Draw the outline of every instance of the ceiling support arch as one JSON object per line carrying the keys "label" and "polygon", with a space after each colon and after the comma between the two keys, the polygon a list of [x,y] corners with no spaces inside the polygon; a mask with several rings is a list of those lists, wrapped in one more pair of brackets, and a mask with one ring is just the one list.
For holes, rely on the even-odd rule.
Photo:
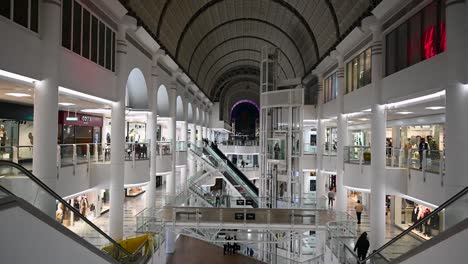
{"label": "ceiling support arch", "polygon": [[231,80],[224,85],[219,87],[215,96],[215,100],[216,98],[219,100],[224,97],[226,93],[230,88],[238,83],[243,82],[250,82],[260,86],[259,77],[260,76],[255,76],[259,78],[255,78],[251,77],[249,78],[246,77],[242,78],[238,78]]}
{"label": "ceiling support arch", "polygon": [[[224,40],[223,42],[219,43],[207,53],[202,62],[200,65],[204,64],[204,63],[211,53],[219,47],[224,44],[230,41],[237,40],[235,39],[250,38],[260,40],[265,42],[271,45],[272,46],[277,47],[274,43],[266,39],[260,37],[254,36],[236,36],[238,37],[234,37]],[[290,59],[282,49],[278,47],[279,50],[288,61],[293,72],[294,78],[297,77],[294,67]],[[202,67],[199,67],[196,77],[198,80],[201,68]],[[205,81],[206,79],[206,74],[205,76]]]}
{"label": "ceiling support arch", "polygon": [[[213,6],[224,1],[225,0],[214,0],[207,3],[199,9],[190,17],[189,21],[185,24],[184,28],[177,41],[175,57],[177,61],[178,57],[182,41],[183,41],[187,32],[190,28],[194,22],[200,16],[206,11]],[[289,10],[301,23],[306,29],[311,39],[314,44],[314,47],[316,55],[316,60],[318,61],[320,57],[317,41],[314,34],[305,18],[293,7],[288,3],[283,0],[270,0],[276,3]]]}
{"label": "ceiling support arch", "polygon": [[331,0],[325,0],[325,2],[327,5],[333,18],[333,20],[336,30],[336,39],[339,40],[341,35],[340,33],[338,19],[334,8],[332,2],[331,4]]}
{"label": "ceiling support arch", "polygon": [[[198,49],[207,37],[208,37],[214,32],[220,28],[227,25],[238,22],[249,21],[260,23],[270,26],[276,29],[289,39],[289,41],[293,44],[299,55],[301,59],[304,72],[306,71],[306,68],[304,59],[302,53],[296,43],[289,34],[279,27],[274,24],[264,20],[253,18],[236,18],[238,19],[229,20],[222,23],[218,25],[205,34],[197,44],[191,54],[188,66],[188,70],[190,73],[191,66],[193,59],[193,58],[196,53]],[[199,65],[199,68],[201,68],[201,65]]]}
{"label": "ceiling support arch", "polygon": [[[219,58],[213,63],[212,63],[210,67],[206,73],[209,73],[211,70],[216,64],[219,61],[223,58],[227,56],[236,52],[249,51],[257,53],[262,53],[258,50],[252,49],[237,49],[239,50],[234,50],[229,52],[225,54]],[[279,65],[284,75],[287,76],[284,69],[280,63]],[[199,74],[199,72],[198,71],[197,78]]]}
{"label": "ceiling support arch", "polygon": [[172,0],[166,0],[166,2],[164,4],[163,8],[161,12],[161,14],[158,20],[156,36],[158,39],[160,36],[161,24],[166,13],[166,11],[171,1]]}
{"label": "ceiling support arch", "polygon": [[[226,64],[216,72],[213,76],[214,77],[218,75],[222,70],[231,65],[238,62],[254,62],[260,64],[260,62],[256,60],[250,59],[241,59],[237,60],[230,62]],[[212,82],[211,81],[209,86],[205,86],[207,87],[211,90],[212,87],[211,86]],[[205,83],[206,81],[206,76],[204,81]],[[260,68],[260,65],[257,67]],[[207,92],[210,93],[211,91]],[[213,77],[212,80],[214,79]]]}

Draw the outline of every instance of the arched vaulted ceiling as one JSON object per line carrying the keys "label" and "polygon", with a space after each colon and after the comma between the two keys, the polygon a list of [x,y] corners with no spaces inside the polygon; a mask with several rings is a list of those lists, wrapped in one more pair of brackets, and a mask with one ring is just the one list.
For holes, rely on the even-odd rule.
{"label": "arched vaulted ceiling", "polygon": [[[144,26],[167,52],[202,90],[213,100],[219,100],[223,89],[230,89],[237,86],[225,82],[228,75],[230,79],[241,78],[246,70],[250,75],[259,77],[258,72],[260,64],[260,49],[265,46],[277,46],[280,51],[280,78],[294,78],[303,77],[311,71],[360,21],[366,15],[375,7],[380,0],[199,0],[195,1],[183,0],[120,0],[138,19],[140,24]],[[251,69],[257,69],[255,74]]]}

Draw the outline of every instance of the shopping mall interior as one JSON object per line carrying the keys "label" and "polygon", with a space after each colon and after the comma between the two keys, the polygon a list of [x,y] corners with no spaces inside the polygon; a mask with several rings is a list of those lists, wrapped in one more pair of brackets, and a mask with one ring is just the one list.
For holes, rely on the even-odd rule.
{"label": "shopping mall interior", "polygon": [[468,0],[161,0],[1,0],[0,9],[0,111],[0,263],[287,263],[291,264],[388,263],[466,263],[468,234],[468,121]]}

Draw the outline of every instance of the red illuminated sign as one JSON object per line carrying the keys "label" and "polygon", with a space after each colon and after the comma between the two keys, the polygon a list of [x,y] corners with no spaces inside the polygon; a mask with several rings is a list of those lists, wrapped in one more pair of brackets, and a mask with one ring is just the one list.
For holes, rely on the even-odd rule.
{"label": "red illuminated sign", "polygon": [[432,26],[425,32],[424,33],[423,45],[424,51],[424,59],[428,59],[436,55],[435,42],[435,38],[434,34],[435,30],[434,26]]}

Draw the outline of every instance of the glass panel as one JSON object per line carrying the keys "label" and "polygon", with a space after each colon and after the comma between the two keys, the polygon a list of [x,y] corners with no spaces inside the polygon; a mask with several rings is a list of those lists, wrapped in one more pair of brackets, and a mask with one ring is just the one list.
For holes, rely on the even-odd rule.
{"label": "glass panel", "polygon": [[34,31],[34,32],[38,32],[38,16],[39,11],[38,0],[31,0],[31,10],[30,25],[30,29]]}
{"label": "glass panel", "polygon": [[418,13],[409,20],[408,25],[409,36],[408,43],[408,50],[407,48],[408,56],[408,65],[412,65],[421,61],[421,46],[422,48],[421,39],[422,39],[421,34],[421,13]]}
{"label": "glass panel", "polygon": [[98,21],[96,17],[92,16],[91,25],[91,60],[96,63],[98,62]]}
{"label": "glass panel", "polygon": [[1,15],[10,19],[10,15],[11,9],[10,1],[2,0],[4,1],[0,1],[0,15]]}
{"label": "glass panel", "polygon": [[88,10],[84,9],[83,10],[83,41],[82,46],[83,44],[82,56],[86,58],[89,58],[90,50],[90,14]]}
{"label": "glass panel", "polygon": [[363,53],[362,52],[359,56],[359,72],[358,77],[359,83],[358,81],[359,88],[364,86],[365,84],[364,78],[365,64],[365,54]]}
{"label": "glass panel", "polygon": [[63,0],[62,5],[62,46],[68,49],[71,49],[71,32],[72,21],[71,23],[72,15],[72,4],[71,0]]}
{"label": "glass panel", "polygon": [[106,29],[105,25],[101,22],[99,22],[99,57],[98,55],[99,61],[99,65],[104,66],[105,60],[105,29]]}
{"label": "glass panel", "polygon": [[355,58],[352,62],[353,71],[352,75],[353,79],[353,84],[352,89],[353,91],[357,89],[358,87],[358,58]]}
{"label": "glass panel", "polygon": [[437,2],[433,2],[423,9],[423,58],[426,59],[430,58],[436,55],[437,50],[436,49],[436,37],[437,11]]}
{"label": "glass panel", "polygon": [[105,67],[110,70],[112,67],[111,63],[112,45],[112,31],[108,28],[106,26],[106,60],[105,58],[106,64],[105,62],[106,66]]}
{"label": "glass panel", "polygon": [[386,57],[385,55],[386,63],[386,75],[390,75],[396,72],[396,61],[397,53],[396,46],[397,32],[395,29],[394,31],[387,35],[386,38]]}
{"label": "glass panel", "polygon": [[28,8],[29,8],[28,4],[28,0],[15,0],[14,2],[13,19],[15,22],[27,28],[28,26],[28,12],[29,12]]}
{"label": "glass panel", "polygon": [[347,88],[346,86],[347,93],[349,93],[353,91],[352,86],[352,63],[350,62],[348,63],[347,64],[346,74],[347,82]]}
{"label": "glass panel", "polygon": [[364,74],[365,78],[365,85],[370,84],[371,82],[371,63],[372,59],[371,54],[371,48],[370,48],[365,51],[365,70]]}
{"label": "glass panel", "polygon": [[76,53],[81,55],[81,14],[82,10],[81,9],[81,5],[77,2],[75,0],[73,10],[73,51]]}
{"label": "glass panel", "polygon": [[407,37],[408,33],[407,32],[407,23],[403,23],[405,24],[400,25],[397,30],[397,50],[398,54],[397,59],[397,71],[401,70],[407,67],[407,41],[408,43]]}
{"label": "glass panel", "polygon": [[115,41],[116,43],[115,38],[115,32],[112,32],[112,71],[115,71]]}

